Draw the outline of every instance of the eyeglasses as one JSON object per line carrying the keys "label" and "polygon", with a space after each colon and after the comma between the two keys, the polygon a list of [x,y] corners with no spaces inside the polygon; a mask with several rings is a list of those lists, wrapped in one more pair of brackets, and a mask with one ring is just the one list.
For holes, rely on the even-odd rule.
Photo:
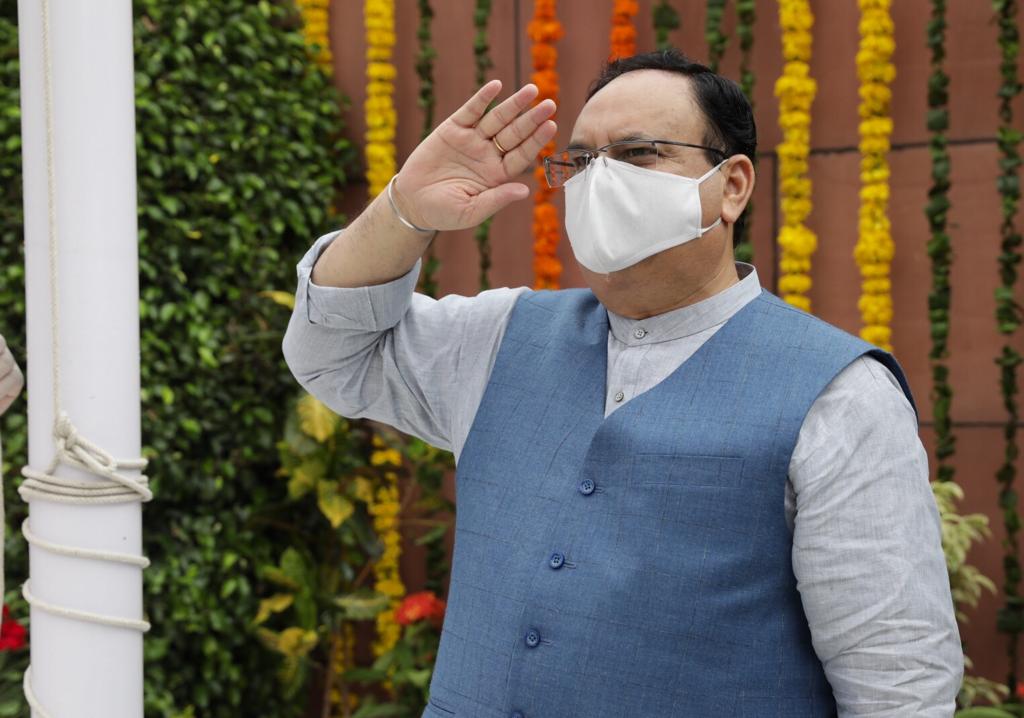
{"label": "eyeglasses", "polygon": [[678,166],[680,159],[680,152],[672,148],[689,148],[707,151],[724,160],[728,156],[722,151],[715,148],[683,142],[660,140],[622,140],[593,150],[576,148],[560,151],[545,158],[544,163],[545,177],[550,188],[561,187],[570,179],[584,170],[602,153],[613,159],[644,168],[658,170],[674,165]]}

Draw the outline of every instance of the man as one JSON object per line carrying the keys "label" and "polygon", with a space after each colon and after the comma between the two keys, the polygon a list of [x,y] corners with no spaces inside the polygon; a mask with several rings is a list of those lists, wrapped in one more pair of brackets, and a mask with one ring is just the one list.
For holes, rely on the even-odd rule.
{"label": "man", "polygon": [[297,380],[346,417],[372,417],[455,452],[458,461],[456,537],[448,609],[425,716],[538,718],[648,716],[951,716],[962,673],[962,656],[915,410],[901,370],[890,356],[762,292],[754,267],[733,262],[733,241],[754,184],[755,125],[749,105],[736,85],[672,51],[618,60],[604,70],[575,123],[570,148],[547,161],[548,182],[566,191],[566,230],[590,291],[537,292],[510,288],[436,301],[413,293],[420,258],[436,231],[471,227],[529,192],[517,179],[555,133],[550,100],[527,110],[537,91],[529,84],[488,112],[500,83],[490,82],[414,150],[389,188],[346,229],[319,240],[300,264],[296,308],[283,347]]}
{"label": "man", "polygon": [[2,335],[0,335],[0,415],[3,415],[20,393],[24,383],[24,377]]}

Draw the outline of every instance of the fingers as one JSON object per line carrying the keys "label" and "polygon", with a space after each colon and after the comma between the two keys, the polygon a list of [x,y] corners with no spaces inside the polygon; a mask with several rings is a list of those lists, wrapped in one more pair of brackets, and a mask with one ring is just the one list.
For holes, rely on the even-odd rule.
{"label": "fingers", "polygon": [[498,95],[502,87],[500,80],[492,80],[484,85],[461,107],[449,117],[452,121],[464,127],[472,127],[478,123],[484,115],[490,102]]}
{"label": "fingers", "polygon": [[520,174],[533,164],[540,151],[556,134],[557,126],[553,120],[546,120],[524,141],[502,158],[502,163],[507,173],[511,176]]}
{"label": "fingers", "polygon": [[[477,129],[485,138],[489,139],[493,137],[514,120],[526,109],[530,106],[539,91],[535,84],[527,84],[482,117],[477,124]],[[503,143],[503,147],[509,147]]]}
{"label": "fingers", "polygon": [[495,137],[503,149],[510,152],[527,139],[548,119],[556,112],[556,106],[553,100],[547,99],[530,110],[520,115],[502,129]]}
{"label": "fingers", "polygon": [[483,216],[479,221],[483,221],[513,202],[527,198],[531,192],[525,184],[513,182],[500,185],[480,193],[475,199],[475,210]]}
{"label": "fingers", "polygon": [[14,358],[10,351],[4,346],[0,351],[0,378],[2,378],[12,371],[15,366]]}

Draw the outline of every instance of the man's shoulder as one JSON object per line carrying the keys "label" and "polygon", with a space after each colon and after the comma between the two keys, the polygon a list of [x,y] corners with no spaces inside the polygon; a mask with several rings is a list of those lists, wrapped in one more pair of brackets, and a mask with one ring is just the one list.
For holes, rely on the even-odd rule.
{"label": "man's shoulder", "polygon": [[598,305],[599,303],[592,291],[586,288],[569,288],[552,290],[546,289],[524,291],[517,299],[520,304],[528,304],[551,312],[566,311],[578,307],[588,307]]}
{"label": "man's shoulder", "polygon": [[755,301],[762,311],[785,323],[790,324],[801,329],[803,336],[810,340],[825,341],[839,341],[860,347],[865,353],[876,348],[864,340],[841,328],[814,315],[795,307],[767,290],[762,290],[761,294]]}
{"label": "man's shoulder", "polygon": [[[777,322],[775,330],[764,334],[796,349],[798,354],[805,356],[827,353],[839,357],[843,369],[836,378],[842,377],[841,385],[855,387],[896,385],[916,412],[916,406],[904,373],[895,357],[890,353],[822,319],[790,305],[765,289],[758,299],[760,311],[772,316]],[[781,325],[783,331],[777,331]]]}

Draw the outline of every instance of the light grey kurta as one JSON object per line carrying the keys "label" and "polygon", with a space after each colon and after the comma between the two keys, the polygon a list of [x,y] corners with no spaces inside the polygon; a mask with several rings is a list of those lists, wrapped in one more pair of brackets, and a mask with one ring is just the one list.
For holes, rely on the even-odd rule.
{"label": "light grey kurta", "polygon": [[[918,437],[916,415],[892,374],[874,359],[860,358],[839,374],[812,405],[800,432],[791,462],[783,509],[793,534],[792,562],[814,646],[835,693],[840,716],[952,716],[964,668],[940,538],[939,519],[929,484],[926,453]],[[318,287],[309,280],[313,264],[335,235],[321,237],[299,264],[296,305],[283,346],[287,362],[301,384],[339,414],[382,421],[460,455],[487,384],[513,305],[528,288],[490,290],[475,297],[447,296],[438,301],[414,292],[419,266],[387,285],[348,289]],[[740,282],[702,302],[640,321],[610,313],[605,415],[662,381],[698,350],[731,316],[762,291],[755,269],[738,263]]]}

